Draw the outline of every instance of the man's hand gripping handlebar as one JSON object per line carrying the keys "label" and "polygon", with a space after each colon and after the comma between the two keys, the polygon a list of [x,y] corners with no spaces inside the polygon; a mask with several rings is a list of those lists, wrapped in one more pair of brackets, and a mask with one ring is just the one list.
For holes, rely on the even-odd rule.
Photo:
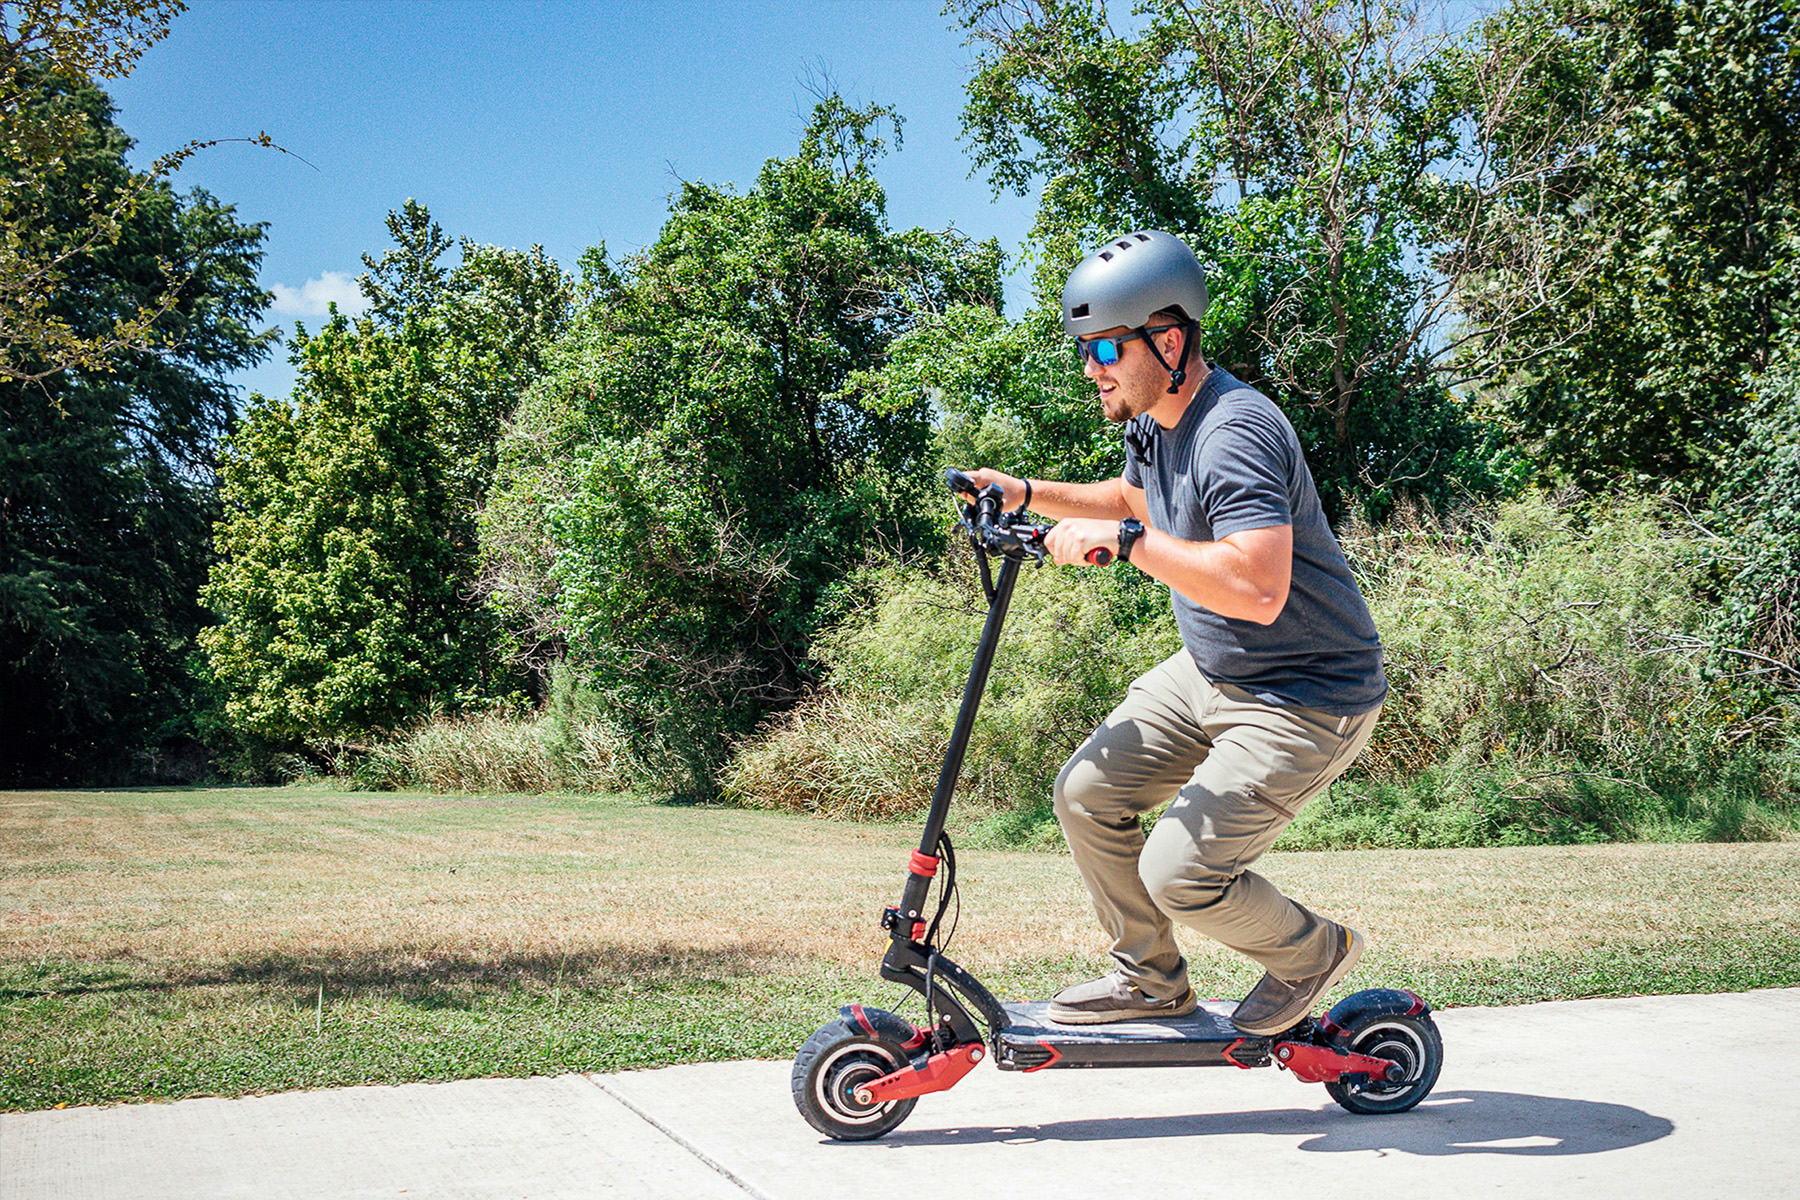
{"label": "man's hand gripping handlebar", "polygon": [[1029,557],[1041,563],[1047,555],[1042,542],[1050,528],[1026,523],[1024,510],[1005,511],[1003,489],[996,483],[980,488],[965,472],[952,468],[946,471],[946,482],[951,491],[963,499],[959,523],[978,549],[1013,557]]}
{"label": "man's hand gripping handlebar", "polygon": [[[1019,549],[1006,549],[1022,541],[1022,550],[1040,564],[1049,556],[1042,540],[1054,527],[1028,525],[1023,522],[1025,506],[1009,511],[1005,510],[1005,491],[999,482],[980,487],[972,476],[953,468],[945,471],[949,489],[965,499],[960,523],[978,545],[999,553],[1018,553]],[[1115,556],[1110,547],[1094,546],[1083,556],[1089,564],[1103,566],[1112,562]],[[1027,481],[1025,491],[1027,504],[1031,493]]]}

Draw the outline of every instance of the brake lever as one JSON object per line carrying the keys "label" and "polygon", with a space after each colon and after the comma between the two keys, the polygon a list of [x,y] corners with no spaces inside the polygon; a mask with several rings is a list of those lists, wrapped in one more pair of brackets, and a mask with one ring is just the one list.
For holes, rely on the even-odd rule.
{"label": "brake lever", "polygon": [[989,526],[988,544],[992,549],[1004,553],[1014,550],[1030,557],[1040,566],[1048,554],[1043,542],[1049,528],[1024,523],[1016,520],[1016,514],[1005,514],[1000,521]]}

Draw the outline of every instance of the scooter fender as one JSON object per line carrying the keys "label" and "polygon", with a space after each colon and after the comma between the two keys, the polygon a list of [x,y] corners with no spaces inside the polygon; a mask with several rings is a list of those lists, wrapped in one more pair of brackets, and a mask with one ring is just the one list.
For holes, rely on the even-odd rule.
{"label": "scooter fender", "polygon": [[1350,1031],[1362,1022],[1372,1018],[1429,1014],[1430,1006],[1413,992],[1403,989],[1369,989],[1352,994],[1333,1007],[1318,1023],[1319,1030],[1330,1042],[1339,1043],[1346,1039]]}
{"label": "scooter fender", "polygon": [[858,1004],[852,1004],[839,1008],[840,1016],[848,1025],[872,1037],[877,1037],[893,1042],[910,1055],[923,1047],[926,1041],[926,1032],[891,1012]]}

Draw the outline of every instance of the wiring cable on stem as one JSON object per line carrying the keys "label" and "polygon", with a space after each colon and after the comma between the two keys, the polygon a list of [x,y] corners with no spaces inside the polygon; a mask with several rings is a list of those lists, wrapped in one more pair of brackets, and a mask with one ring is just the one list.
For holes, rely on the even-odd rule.
{"label": "wiring cable on stem", "polygon": [[[939,956],[948,947],[960,922],[960,895],[957,885],[954,847],[946,831],[940,832],[936,848],[943,865],[943,873],[940,877],[938,906],[928,929],[925,940],[931,948],[927,962],[924,995],[927,1026],[935,1040],[941,1024],[935,1004],[935,980]],[[956,902],[956,908],[941,944],[937,935],[953,896]]]}

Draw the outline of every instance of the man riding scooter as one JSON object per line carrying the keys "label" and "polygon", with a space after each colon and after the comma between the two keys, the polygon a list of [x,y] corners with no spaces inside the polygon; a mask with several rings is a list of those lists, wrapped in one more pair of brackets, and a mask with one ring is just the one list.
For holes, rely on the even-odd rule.
{"label": "man riding scooter", "polygon": [[[1047,1014],[1059,1024],[1088,1024],[1185,1015],[1197,1007],[1173,923],[1199,931],[1258,962],[1266,972],[1230,1017],[1241,1032],[1268,1037],[1294,1027],[1356,963],[1364,943],[1359,932],[1314,914],[1250,868],[1306,803],[1346,769],[1368,740],[1387,692],[1380,642],[1371,615],[1327,522],[1295,432],[1274,402],[1202,357],[1199,340],[1208,297],[1202,268],[1187,244],[1166,232],[1141,231],[1113,240],[1075,267],[1062,294],[1063,319],[1108,419],[1125,425],[1126,462],[1123,476],[1091,484],[1019,479],[988,468],[968,473],[977,487],[1001,486],[1006,504],[1060,519],[1043,544],[1056,562],[1072,566],[1116,558],[1169,586],[1184,649],[1136,680],[1113,712],[1066,764],[1055,783],[1054,808],[1112,946],[1115,971],[1058,993]],[[1146,838],[1138,818],[1167,801],[1168,807]]]}

